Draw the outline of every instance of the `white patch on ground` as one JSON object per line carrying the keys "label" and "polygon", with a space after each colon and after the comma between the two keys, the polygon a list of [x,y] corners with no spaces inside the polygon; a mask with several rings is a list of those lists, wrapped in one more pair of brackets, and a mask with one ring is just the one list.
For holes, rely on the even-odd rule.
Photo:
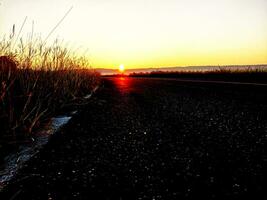
{"label": "white patch on ground", "polygon": [[96,86],[92,91],[91,93],[85,96],[84,95],[84,99],[90,99],[94,92],[95,94],[96,90],[100,87],[98,86]]}
{"label": "white patch on ground", "polygon": [[41,131],[37,134],[35,138],[32,138],[32,141],[20,145],[17,152],[11,154],[7,156],[6,157],[4,161],[4,165],[0,167],[0,190],[12,179],[20,168],[31,158],[40,151],[41,148],[48,142],[50,135],[54,134],[57,131],[64,125],[68,123],[68,121],[72,118],[69,116],[59,116],[51,119],[51,125],[47,128],[45,130]]}
{"label": "white patch on ground", "polygon": [[91,98],[92,94],[89,94],[85,96],[84,99],[88,99]]}
{"label": "white patch on ground", "polygon": [[59,117],[52,118],[52,123],[51,128],[53,131],[54,132],[55,132],[62,126],[68,123],[68,121],[73,117],[67,116],[57,116]]}
{"label": "white patch on ground", "polygon": [[[49,141],[49,137],[56,132],[63,126],[68,123],[72,116],[60,116],[52,118],[51,119],[51,123],[48,127],[41,131],[37,133],[35,137],[30,141],[23,143],[18,147],[18,151],[9,155],[4,159],[4,163],[3,166],[0,166],[0,191],[2,190],[4,186],[8,184],[8,183],[16,174],[21,167],[31,158],[38,153],[43,146]],[[93,94],[98,88],[98,86],[92,90],[92,92],[84,97],[86,99],[90,99]],[[73,111],[70,115],[74,115],[78,112],[77,111]]]}

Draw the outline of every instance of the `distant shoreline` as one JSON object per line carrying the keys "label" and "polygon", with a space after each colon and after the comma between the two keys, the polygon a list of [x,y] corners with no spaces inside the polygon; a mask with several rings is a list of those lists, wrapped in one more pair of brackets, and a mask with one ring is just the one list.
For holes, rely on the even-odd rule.
{"label": "distant shoreline", "polygon": [[[258,64],[256,65],[228,65],[216,66],[212,65],[196,66],[189,66],[169,67],[163,67],[155,68],[157,67],[147,68],[140,68],[126,69],[124,73],[126,74],[135,73],[149,73],[155,71],[171,72],[182,71],[205,71],[225,69],[229,69],[246,70],[246,69],[251,70],[257,70],[255,69],[263,70],[267,70],[267,64]],[[103,75],[108,75],[117,74],[119,70],[115,69],[99,68],[94,68],[94,70],[102,74]]]}

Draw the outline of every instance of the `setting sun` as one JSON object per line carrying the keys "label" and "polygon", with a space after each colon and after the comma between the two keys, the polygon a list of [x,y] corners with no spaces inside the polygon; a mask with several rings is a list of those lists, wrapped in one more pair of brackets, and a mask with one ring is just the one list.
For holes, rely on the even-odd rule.
{"label": "setting sun", "polygon": [[[195,0],[168,0],[164,1],[156,0],[138,0],[134,1],[126,0],[100,1],[94,0],[88,1],[82,0],[78,3],[74,0],[53,0],[42,1],[26,0],[22,1],[16,0],[0,0],[0,33],[8,35],[11,31],[13,23],[15,24],[17,33],[27,15],[26,22],[19,37],[27,37],[27,34],[32,32],[45,38],[62,18],[69,8],[74,7],[59,25],[48,39],[51,43],[57,36],[75,47],[82,47],[79,53],[83,54],[85,48],[91,52],[86,55],[94,68],[107,68],[111,69],[123,62],[127,69],[140,68],[178,66],[201,65],[258,64],[267,63],[267,13],[267,0],[205,0],[201,1]],[[49,15],[46,14],[49,9]]]}
{"label": "setting sun", "polygon": [[0,0],[0,199],[119,199],[164,199],[229,199],[267,199],[265,177],[266,153],[262,148],[266,145],[267,121],[267,0],[85,0]]}
{"label": "setting sun", "polygon": [[125,69],[123,64],[122,63],[119,67],[119,71],[123,73]]}

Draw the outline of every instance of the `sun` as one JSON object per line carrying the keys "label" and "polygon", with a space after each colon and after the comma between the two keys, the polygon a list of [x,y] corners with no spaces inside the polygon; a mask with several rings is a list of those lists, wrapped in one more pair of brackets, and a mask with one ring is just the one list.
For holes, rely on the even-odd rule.
{"label": "sun", "polygon": [[122,63],[119,67],[119,71],[122,73],[123,73],[125,69],[123,64]]}

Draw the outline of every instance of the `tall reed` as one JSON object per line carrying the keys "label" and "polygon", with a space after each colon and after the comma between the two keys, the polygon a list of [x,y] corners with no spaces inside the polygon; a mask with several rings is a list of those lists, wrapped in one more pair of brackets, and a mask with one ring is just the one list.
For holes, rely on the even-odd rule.
{"label": "tall reed", "polygon": [[81,100],[83,96],[91,92],[94,87],[99,83],[99,74],[92,70],[86,58],[77,54],[69,49],[56,39],[54,43],[48,45],[39,38],[35,38],[31,35],[25,40],[16,38],[14,32],[8,37],[3,37],[0,41],[0,70],[0,138],[12,136],[16,138],[20,136],[25,136],[25,134],[31,134],[34,129],[39,125],[41,121],[48,118],[58,110],[66,106]]}

